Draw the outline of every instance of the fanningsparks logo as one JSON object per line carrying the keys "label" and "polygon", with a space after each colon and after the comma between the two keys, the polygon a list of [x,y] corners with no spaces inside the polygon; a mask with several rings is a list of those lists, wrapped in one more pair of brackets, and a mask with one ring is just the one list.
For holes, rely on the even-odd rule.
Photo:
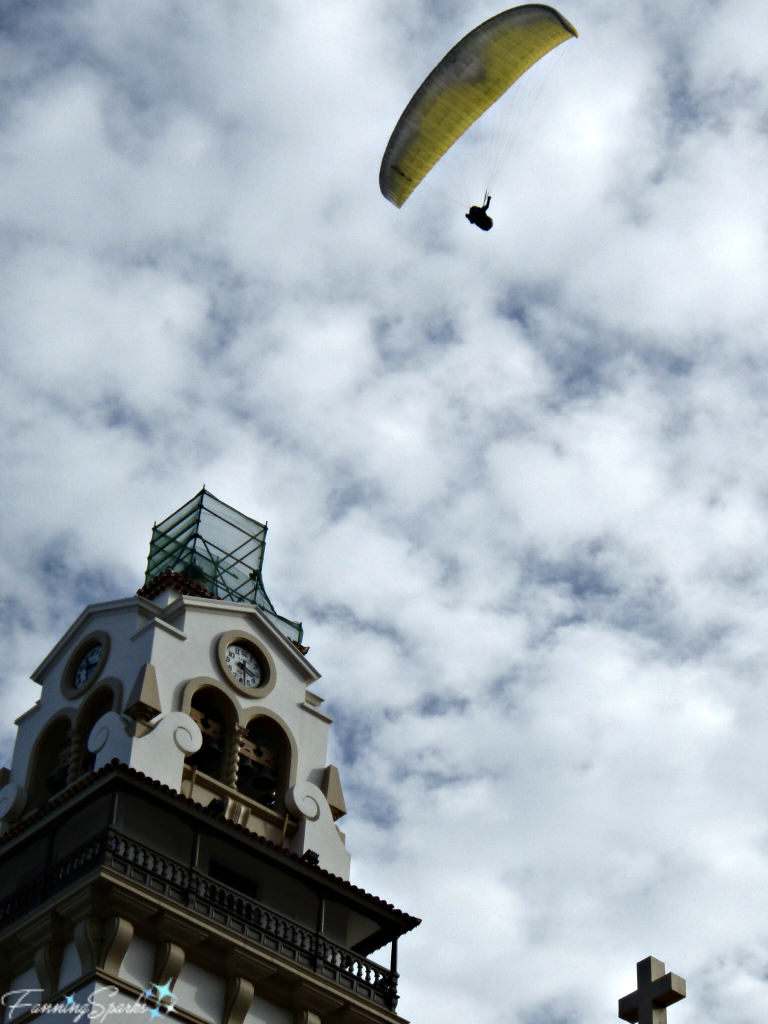
{"label": "fanningsparks logo", "polygon": [[0,1002],[7,1010],[5,1019],[8,1023],[28,1013],[36,1016],[45,1013],[71,1018],[74,1022],[87,1021],[105,1021],[109,1016],[118,1014],[149,1015],[150,1020],[169,1014],[175,1008],[175,997],[168,982],[161,986],[154,983],[135,1000],[128,1002],[114,1000],[122,994],[116,986],[99,987],[87,996],[84,1002],[78,1002],[74,994],[67,995],[60,1002],[40,1002],[42,989],[15,989],[5,994]]}

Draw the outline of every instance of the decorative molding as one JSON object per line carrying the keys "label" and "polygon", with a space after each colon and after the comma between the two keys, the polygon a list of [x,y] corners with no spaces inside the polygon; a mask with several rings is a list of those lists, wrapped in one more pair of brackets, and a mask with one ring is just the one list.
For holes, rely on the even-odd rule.
{"label": "decorative molding", "polygon": [[246,828],[250,815],[250,808],[242,802],[237,800],[232,800],[227,810],[227,816],[229,820],[236,824],[242,825]]}
{"label": "decorative molding", "polygon": [[168,623],[161,618],[155,616],[129,638],[133,643],[151,629],[157,628],[165,632],[169,635],[184,642],[187,638],[185,633]]}
{"label": "decorative molding", "polygon": [[146,728],[142,730],[138,729],[140,725],[146,726],[149,721],[161,713],[162,709],[157,682],[156,671],[152,663],[145,663],[140,669],[132,688],[126,700],[125,713],[137,723],[137,732],[147,732]]}
{"label": "decorative molding", "polygon": [[288,810],[294,817],[300,820],[316,821],[320,818],[323,805],[327,803],[321,790],[313,784],[305,781],[291,788],[286,794],[285,802]]}
{"label": "decorative molding", "polygon": [[[56,905],[55,912],[57,918],[61,918],[74,924],[86,918],[94,915],[93,904],[90,892],[86,888],[73,891],[66,889],[62,894]],[[67,939],[71,929],[65,926]],[[57,939],[62,937],[58,934]]]}
{"label": "decorative molding", "polygon": [[[96,766],[97,772],[101,767],[100,760],[106,763],[114,756],[119,758],[123,763],[130,763],[130,746],[126,726],[131,723],[116,711],[109,711],[95,722],[87,739],[87,747],[90,752],[97,755]],[[100,752],[108,746],[109,756],[99,757]]]}
{"label": "decorative molding", "polygon": [[167,910],[162,910],[153,916],[150,930],[146,936],[154,939],[156,943],[169,942],[178,946],[185,950],[198,946],[205,941],[209,934],[209,929],[192,921],[171,913]]}
{"label": "decorative molding", "polygon": [[320,788],[327,800],[332,812],[334,821],[344,816],[347,812],[338,770],[334,765],[328,765],[324,772]]}
{"label": "decorative molding", "polygon": [[297,784],[286,792],[285,799],[286,808],[300,823],[296,834],[289,845],[300,857],[312,850],[320,856],[320,867],[344,879],[349,879],[350,855],[346,849],[340,832],[335,825],[332,811],[324,794],[319,787],[308,781],[304,781]]}
{"label": "decorative molding", "polygon": [[17,933],[23,944],[37,950],[50,943],[61,944],[66,940],[66,926],[57,913],[50,909],[26,923],[22,923]]}
{"label": "decorative molding", "polygon": [[193,697],[198,690],[208,687],[214,689],[226,699],[234,712],[229,723],[230,727],[238,722],[242,723],[243,709],[236,697],[224,691],[220,680],[210,676],[196,676],[188,680],[183,689],[182,693],[180,710],[185,714],[189,715]]}
{"label": "decorative molding", "polygon": [[183,948],[174,942],[166,941],[157,945],[155,959],[155,966],[152,980],[155,985],[162,986],[168,983],[173,987],[185,961],[185,952]]}
{"label": "decorative molding", "polygon": [[329,725],[333,723],[334,719],[324,712],[313,706],[305,702],[298,703],[299,708],[323,722]]}
{"label": "decorative molding", "polygon": [[92,971],[99,965],[102,942],[102,923],[97,917],[87,917],[76,924],[74,931],[74,938],[81,966],[82,975]]}
{"label": "decorative molding", "polygon": [[249,981],[238,975],[229,978],[226,983],[224,1011],[221,1024],[242,1024],[249,1009],[254,995],[254,985]]}
{"label": "decorative molding", "polygon": [[[187,763],[184,767],[183,781],[184,795],[202,803],[200,790],[211,798],[219,798],[227,802],[227,808],[242,808],[232,820],[247,827],[257,835],[263,835],[258,829],[246,825],[253,818],[261,819],[267,827],[278,830],[272,841],[278,841],[280,831],[283,827],[284,816],[220,781],[198,770]],[[293,837],[298,827],[296,821],[291,821],[288,826],[288,835]],[[198,790],[197,795],[193,794],[196,786]],[[268,832],[264,838],[272,838]]]}
{"label": "decorative molding", "polygon": [[82,726],[76,725],[71,732],[70,758],[66,782],[66,787],[70,786],[76,781],[80,774],[80,767],[86,738]]}
{"label": "decorative molding", "polygon": [[238,723],[230,732],[224,778],[225,784],[231,787],[236,788],[241,750],[245,733],[245,728]]}
{"label": "decorative molding", "polygon": [[125,918],[115,915],[108,919],[103,929],[103,939],[100,960],[100,966],[109,974],[117,976],[134,934],[134,924]]}
{"label": "decorative molding", "polygon": [[88,749],[97,755],[95,766],[97,772],[114,758],[176,790],[180,789],[185,756],[198,750],[202,743],[202,735],[197,725],[190,716],[179,712],[171,712],[157,719],[145,735],[133,738],[128,731],[135,724],[126,716],[110,711],[101,717],[94,726],[88,738]]}
{"label": "decorative molding", "polygon": [[[354,1021],[356,1015],[355,1010],[350,1003],[346,1002],[331,1013],[324,1015],[324,1024],[347,1024],[350,1020]],[[395,1018],[399,1021],[403,1018]]]}
{"label": "decorative molding", "polygon": [[34,966],[42,992],[41,1003],[49,998],[58,988],[58,981],[62,958],[63,948],[61,943],[56,941],[49,941],[37,949],[34,956]]}
{"label": "decorative molding", "polygon": [[17,726],[37,712],[41,709],[41,701],[38,700],[26,711],[19,716],[14,722]]}

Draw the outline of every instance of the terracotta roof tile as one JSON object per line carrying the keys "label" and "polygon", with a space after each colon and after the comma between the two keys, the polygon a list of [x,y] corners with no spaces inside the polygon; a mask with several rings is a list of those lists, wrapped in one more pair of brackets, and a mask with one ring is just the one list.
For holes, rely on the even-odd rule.
{"label": "terracotta roof tile", "polygon": [[137,591],[138,595],[151,600],[167,589],[173,589],[179,591],[182,595],[202,597],[212,599],[220,599],[199,584],[168,568],[148,582]]}

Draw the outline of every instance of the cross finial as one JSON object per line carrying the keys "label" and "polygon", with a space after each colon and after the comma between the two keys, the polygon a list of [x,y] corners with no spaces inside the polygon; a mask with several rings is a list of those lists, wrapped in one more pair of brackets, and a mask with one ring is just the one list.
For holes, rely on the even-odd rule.
{"label": "cross finial", "polygon": [[637,963],[637,990],[619,1000],[618,1007],[618,1017],[632,1024],[667,1024],[666,1007],[686,997],[686,981],[672,972],[665,973],[665,964],[654,957],[648,957]]}

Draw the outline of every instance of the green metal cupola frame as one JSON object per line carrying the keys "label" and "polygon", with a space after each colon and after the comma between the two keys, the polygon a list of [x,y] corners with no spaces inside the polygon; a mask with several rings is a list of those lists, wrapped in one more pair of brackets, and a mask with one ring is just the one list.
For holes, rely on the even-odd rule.
{"label": "green metal cupola frame", "polygon": [[268,616],[281,631],[297,643],[302,643],[303,625],[278,615],[264,588],[262,574],[267,526],[247,517],[215,497],[204,487],[197,495],[166,519],[153,527],[145,581],[145,585],[169,569],[202,586],[219,599],[255,605]]}

